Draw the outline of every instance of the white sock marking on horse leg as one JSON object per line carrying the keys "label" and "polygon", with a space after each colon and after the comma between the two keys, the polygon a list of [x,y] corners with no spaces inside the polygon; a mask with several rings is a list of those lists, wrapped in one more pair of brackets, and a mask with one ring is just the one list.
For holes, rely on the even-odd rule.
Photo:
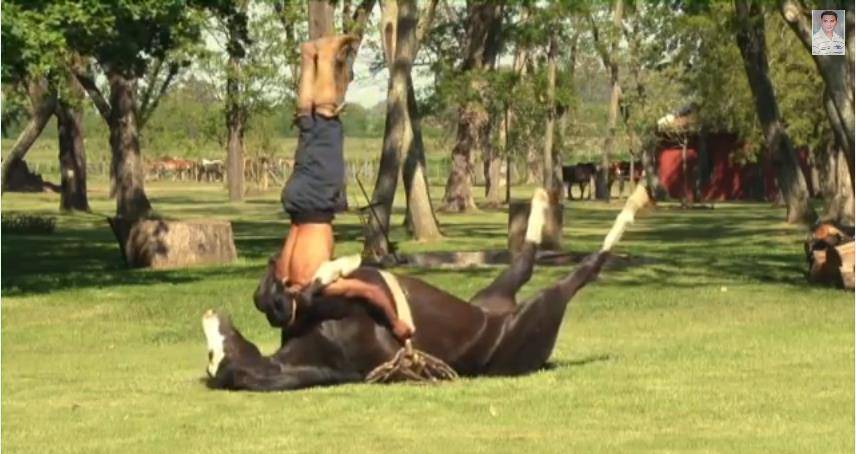
{"label": "white sock marking on horse leg", "polygon": [[325,262],[320,265],[313,277],[313,282],[318,281],[323,285],[328,285],[342,277],[347,276],[357,269],[361,264],[361,255],[355,255],[347,256],[334,260]]}
{"label": "white sock marking on horse leg", "polygon": [[641,208],[649,203],[650,201],[647,191],[642,185],[638,185],[635,191],[628,199],[624,207],[617,217],[612,227],[605,238],[601,251],[609,251],[621,238],[627,227],[634,222],[636,212]]}
{"label": "white sock marking on horse leg", "polygon": [[549,207],[549,198],[547,192],[542,188],[538,188],[533,195],[531,202],[531,206],[525,238],[525,241],[540,244],[542,240],[542,235],[543,227],[545,222],[546,212]]}
{"label": "white sock marking on horse leg", "polygon": [[224,357],[224,344],[225,338],[220,331],[220,320],[216,313],[212,310],[208,310],[203,316],[202,321],[203,329],[205,334],[209,355],[209,364],[207,369],[208,373],[211,377],[215,376],[220,363]]}

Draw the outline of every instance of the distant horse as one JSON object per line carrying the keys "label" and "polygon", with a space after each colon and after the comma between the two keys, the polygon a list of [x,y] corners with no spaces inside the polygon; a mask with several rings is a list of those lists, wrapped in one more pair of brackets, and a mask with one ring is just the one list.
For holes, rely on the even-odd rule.
{"label": "distant horse", "polygon": [[[541,368],[551,355],[568,303],[577,291],[596,277],[609,255],[609,251],[633,217],[622,212],[600,251],[587,256],[575,271],[518,305],[516,293],[531,277],[548,202],[546,193],[540,190],[534,198],[523,250],[506,270],[468,302],[415,278],[398,275],[398,280],[407,298],[416,330],[412,339],[413,347],[441,359],[463,376],[525,374]],[[370,305],[343,298],[313,297],[311,302],[285,291],[274,275],[273,258],[254,295],[257,308],[264,312],[272,325],[283,328],[283,345],[271,356],[263,356],[257,347],[246,340],[224,315],[209,310],[202,318],[209,351],[209,386],[216,388],[263,391],[284,390],[363,381],[369,372],[392,358],[401,347],[386,325],[386,318],[374,313]],[[359,268],[349,276],[384,285],[378,270],[371,268]]]}
{"label": "distant horse", "polygon": [[197,181],[217,182],[224,181],[225,165],[223,160],[210,160],[203,158],[197,164],[196,177]]}
{"label": "distant horse", "polygon": [[158,179],[164,178],[167,175],[171,175],[173,180],[177,179],[181,180],[190,178],[194,170],[194,164],[192,161],[178,158],[164,157],[155,161],[152,165],[152,169]]}
{"label": "distant horse", "polygon": [[592,192],[591,189],[591,182],[596,173],[597,169],[594,163],[581,163],[574,165],[567,165],[562,167],[562,179],[567,188],[568,199],[573,201],[572,188],[574,184],[578,185],[580,192],[580,199],[585,198],[585,189],[589,188],[588,199],[591,199]]}

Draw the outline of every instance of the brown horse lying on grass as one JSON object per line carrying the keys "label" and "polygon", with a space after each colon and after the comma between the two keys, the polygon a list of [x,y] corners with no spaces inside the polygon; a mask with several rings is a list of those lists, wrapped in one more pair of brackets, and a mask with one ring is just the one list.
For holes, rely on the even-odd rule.
{"label": "brown horse lying on grass", "polygon": [[[515,295],[531,276],[547,203],[546,192],[538,191],[533,198],[525,246],[509,267],[468,302],[415,278],[398,276],[399,283],[407,296],[416,331],[411,340],[415,348],[441,359],[462,375],[514,375],[532,372],[543,366],[552,352],[567,305],[577,291],[595,278],[624,229],[633,219],[633,214],[648,201],[644,188],[631,197],[606,239],[602,250],[586,257],[572,273],[518,305]],[[363,381],[371,370],[391,359],[401,347],[380,314],[373,313],[369,305],[341,298],[313,297],[310,303],[299,295],[285,293],[274,277],[272,260],[255,294],[256,306],[265,313],[272,325],[283,328],[283,345],[271,356],[263,356],[256,346],[245,339],[226,317],[210,310],[202,318],[209,351],[209,386],[213,388],[264,391],[285,390]],[[384,283],[377,269],[360,267],[349,276]]]}

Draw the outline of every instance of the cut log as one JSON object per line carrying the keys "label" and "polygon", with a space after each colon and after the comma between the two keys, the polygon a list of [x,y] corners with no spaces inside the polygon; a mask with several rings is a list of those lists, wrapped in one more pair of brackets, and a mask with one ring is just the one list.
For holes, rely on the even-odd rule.
{"label": "cut log", "polygon": [[144,267],[159,269],[184,267],[203,264],[231,263],[237,256],[230,222],[221,220],[206,220],[176,221],[148,219],[132,221],[119,217],[107,219],[118,241],[123,258],[128,266],[133,268]]}
{"label": "cut log", "polygon": [[809,282],[829,284],[848,289],[854,289],[854,241],[837,246],[828,246],[812,250],[810,258]]}
{"label": "cut log", "polygon": [[[512,201],[509,205],[508,238],[508,249],[513,258],[520,251],[524,243],[531,206],[531,201]],[[563,220],[563,205],[552,196],[545,220],[542,236],[542,240],[539,249],[544,250],[556,251],[560,250]]]}

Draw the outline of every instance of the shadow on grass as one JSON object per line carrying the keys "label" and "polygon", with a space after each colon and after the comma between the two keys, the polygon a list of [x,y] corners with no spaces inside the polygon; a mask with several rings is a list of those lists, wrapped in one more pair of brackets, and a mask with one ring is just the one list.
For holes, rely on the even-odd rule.
{"label": "shadow on grass", "polygon": [[554,370],[556,369],[583,366],[594,363],[609,361],[615,359],[615,357],[609,354],[601,354],[599,355],[590,355],[582,358],[570,360],[549,360],[542,366],[541,370]]}
{"label": "shadow on grass", "polygon": [[[657,285],[662,287],[691,288],[699,283],[728,285],[736,280],[804,287],[804,257],[793,231],[775,219],[779,212],[757,205],[736,205],[708,210],[679,211],[664,209],[641,214],[638,225],[631,228],[616,253],[630,257],[628,262],[606,268],[610,286],[629,287]],[[71,288],[189,282],[234,272],[258,273],[256,265],[165,271],[128,270],[123,263],[113,235],[99,216],[61,217],[60,228],[51,236],[7,235],[2,236],[2,291],[9,295],[43,293]],[[442,228],[447,239],[427,246],[436,251],[502,249],[507,242],[506,219],[502,213],[441,214]],[[565,236],[562,249],[575,258],[563,266],[571,273],[578,258],[596,250],[621,207],[591,203],[565,204]],[[261,262],[277,252],[289,227],[288,220],[278,213],[269,217],[252,211],[232,221],[235,243],[240,259]],[[500,273],[503,265],[484,268],[447,269],[407,268],[405,274],[426,278],[452,290],[460,286],[461,277],[486,282]],[[358,248],[363,239],[363,227],[353,214],[343,214],[334,222],[335,242],[350,249]],[[157,198],[165,208],[186,205],[198,208],[200,214],[221,215],[222,202],[184,195],[165,195]],[[405,240],[408,236],[400,221],[404,211],[396,206],[391,235],[393,241]],[[424,246],[408,243],[408,248],[425,251]],[[553,276],[564,271],[561,266],[548,273]],[[546,268],[535,267],[536,278]],[[268,202],[248,201],[259,205]]]}
{"label": "shadow on grass", "polygon": [[138,286],[167,283],[178,284],[193,282],[218,276],[243,277],[257,277],[263,268],[250,265],[232,265],[171,270],[135,270],[127,268],[121,257],[117,243],[112,233],[106,226],[88,229],[68,228],[59,230],[50,236],[36,235],[2,235],[2,276],[0,287],[5,296],[21,296],[48,293],[67,289],[102,288],[117,286]]}

